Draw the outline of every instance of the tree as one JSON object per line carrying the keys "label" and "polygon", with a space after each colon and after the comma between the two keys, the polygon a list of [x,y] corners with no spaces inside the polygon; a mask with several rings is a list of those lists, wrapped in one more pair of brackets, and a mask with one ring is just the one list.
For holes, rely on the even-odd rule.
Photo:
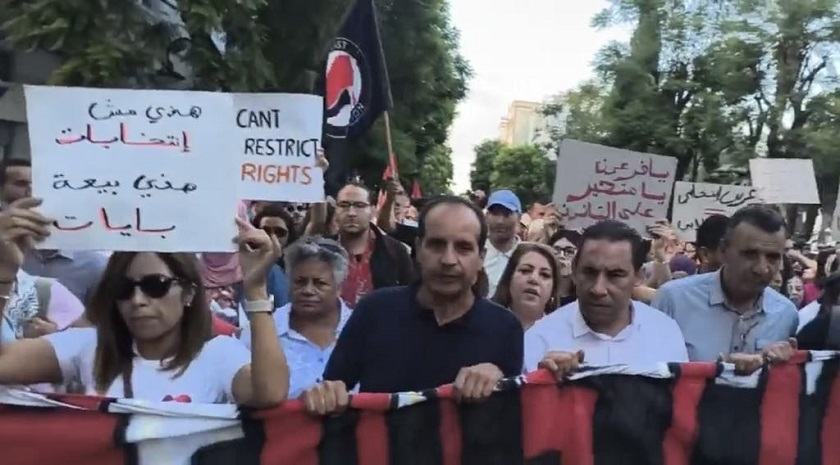
{"label": "tree", "polygon": [[509,189],[516,193],[524,205],[528,205],[548,195],[553,187],[546,184],[546,155],[540,148],[533,146],[522,146],[520,147],[505,147],[493,161],[493,170],[490,181],[493,190],[502,189]]}
{"label": "tree", "polygon": [[603,109],[608,92],[607,88],[604,83],[593,79],[581,84],[573,90],[556,95],[548,99],[542,106],[540,110],[544,117],[554,123],[548,125],[547,136],[551,142],[543,146],[546,152],[552,152],[557,150],[561,141],[566,138],[599,144],[603,142],[608,134],[603,118]]}
{"label": "tree", "polygon": [[419,182],[424,196],[431,196],[451,193],[450,186],[453,175],[452,150],[446,146],[438,146],[435,150],[428,154],[425,161],[420,169]]}
{"label": "tree", "polygon": [[[15,51],[38,49],[56,54],[63,62],[48,81],[55,85],[131,88],[166,88],[260,92],[312,93],[315,79],[323,70],[326,48],[351,0],[149,0],[70,2],[59,0],[0,0],[0,29]],[[392,136],[401,174],[414,176],[428,154],[438,153],[445,144],[458,102],[465,97],[471,68],[458,51],[458,34],[451,24],[446,0],[419,0],[407,2],[376,0],[395,106],[391,112]],[[384,126],[381,119],[371,132],[356,143],[351,152],[352,167],[371,185],[378,183],[388,159]]]}
{"label": "tree", "polygon": [[470,176],[471,191],[483,190],[482,191],[488,192],[492,186],[491,181],[491,176],[493,172],[494,161],[500,154],[504,146],[499,140],[485,140],[474,148],[475,157],[471,167]]}

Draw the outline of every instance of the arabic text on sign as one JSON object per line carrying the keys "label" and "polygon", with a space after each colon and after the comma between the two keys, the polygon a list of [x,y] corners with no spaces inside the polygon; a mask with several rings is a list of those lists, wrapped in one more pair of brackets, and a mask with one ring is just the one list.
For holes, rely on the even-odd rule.
{"label": "arabic text on sign", "polygon": [[93,227],[99,226],[106,231],[118,233],[123,236],[130,236],[134,234],[151,234],[160,235],[161,238],[166,238],[165,234],[176,229],[176,225],[171,225],[163,227],[150,227],[144,224],[142,218],[142,213],[140,208],[135,208],[129,221],[120,221],[114,220],[105,207],[101,207],[97,212],[94,219],[85,220],[70,216],[66,216],[62,220],[54,222],[55,228],[61,231],[67,231],[72,232],[83,231]]}
{"label": "arabic text on sign", "polygon": [[722,185],[709,191],[705,191],[698,189],[697,184],[692,184],[691,188],[683,194],[677,195],[676,200],[677,204],[686,204],[692,199],[712,199],[721,205],[732,208],[740,207],[745,205],[749,202],[757,199],[755,189],[751,189],[748,194],[740,193],[735,193],[730,189]]}
{"label": "arabic text on sign", "polygon": [[161,138],[157,137],[148,137],[144,132],[140,132],[135,138],[130,135],[128,127],[126,123],[120,123],[118,134],[110,137],[105,137],[101,138],[96,135],[92,124],[87,124],[84,132],[79,134],[74,134],[73,130],[69,128],[62,130],[60,136],[54,140],[59,145],[69,145],[79,143],[86,143],[96,145],[109,150],[113,144],[132,146],[154,148],[178,148],[185,153],[190,151],[190,145],[189,137],[186,131],[179,132],[181,133],[165,135]]}

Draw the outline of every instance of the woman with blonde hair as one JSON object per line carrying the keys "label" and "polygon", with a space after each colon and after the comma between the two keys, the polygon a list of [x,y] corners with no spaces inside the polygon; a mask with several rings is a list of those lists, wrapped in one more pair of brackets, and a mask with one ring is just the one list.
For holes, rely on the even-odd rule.
{"label": "woman with blonde hair", "polygon": [[[62,383],[78,376],[86,394],[164,401],[207,403],[235,403],[258,407],[274,406],[286,399],[289,387],[289,372],[272,317],[273,308],[266,291],[266,271],[279,255],[279,245],[275,239],[237,217],[239,258],[243,273],[245,309],[250,321],[253,351],[249,352],[238,340],[224,336],[212,337],[211,316],[194,253],[117,252],[112,255],[87,308],[87,317],[96,328],[71,329],[39,338],[12,342],[0,341],[0,384],[29,385],[40,383]],[[24,250],[48,236],[53,222],[35,210],[41,201],[29,198],[12,203],[0,212],[0,297],[8,295],[11,283],[22,262]]]}

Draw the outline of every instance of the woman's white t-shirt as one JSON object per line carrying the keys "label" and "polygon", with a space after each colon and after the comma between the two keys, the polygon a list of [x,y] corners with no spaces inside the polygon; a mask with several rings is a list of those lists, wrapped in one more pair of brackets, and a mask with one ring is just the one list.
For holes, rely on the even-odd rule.
{"label": "woman's white t-shirt", "polygon": [[[232,385],[235,374],[251,361],[251,353],[239,340],[227,336],[218,336],[206,342],[202,350],[181,375],[176,377],[179,370],[161,371],[161,362],[157,360],[145,360],[138,356],[134,358],[132,377],[133,398],[146,400],[203,403],[233,403]],[[86,394],[96,395],[93,371],[97,334],[95,328],[70,328],[44,337],[53,345],[65,382],[76,379],[84,386]],[[120,374],[104,395],[108,397],[125,398],[123,380]]]}

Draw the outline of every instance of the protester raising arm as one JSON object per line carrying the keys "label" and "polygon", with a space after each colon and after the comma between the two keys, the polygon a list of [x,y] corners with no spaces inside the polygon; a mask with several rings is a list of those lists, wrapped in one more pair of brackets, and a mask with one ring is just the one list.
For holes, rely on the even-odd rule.
{"label": "protester raising arm", "polygon": [[241,234],[236,238],[239,245],[240,265],[243,269],[245,301],[244,307],[249,319],[251,331],[251,364],[242,368],[233,379],[233,395],[238,403],[260,407],[276,405],[287,399],[289,388],[289,369],[281,346],[272,315],[274,307],[268,297],[266,279],[268,270],[281,254],[282,249],[276,236],[271,236],[240,218],[235,218]]}
{"label": "protester raising arm", "polygon": [[[0,384],[29,384],[66,381],[77,375],[85,393],[117,397],[134,397],[146,400],[211,403],[232,402],[258,407],[275,405],[287,398],[289,378],[288,370],[270,313],[273,309],[266,292],[265,271],[276,258],[277,244],[265,233],[241,221],[239,225],[240,262],[247,277],[245,288],[254,339],[252,353],[234,338],[210,336],[211,317],[194,254],[181,253],[119,252],[112,254],[101,282],[88,304],[87,316],[95,328],[73,328],[43,337],[0,345]],[[51,221],[32,209],[41,203],[37,199],[22,199],[0,212],[0,278],[14,276],[22,260],[22,251],[48,236]]]}

